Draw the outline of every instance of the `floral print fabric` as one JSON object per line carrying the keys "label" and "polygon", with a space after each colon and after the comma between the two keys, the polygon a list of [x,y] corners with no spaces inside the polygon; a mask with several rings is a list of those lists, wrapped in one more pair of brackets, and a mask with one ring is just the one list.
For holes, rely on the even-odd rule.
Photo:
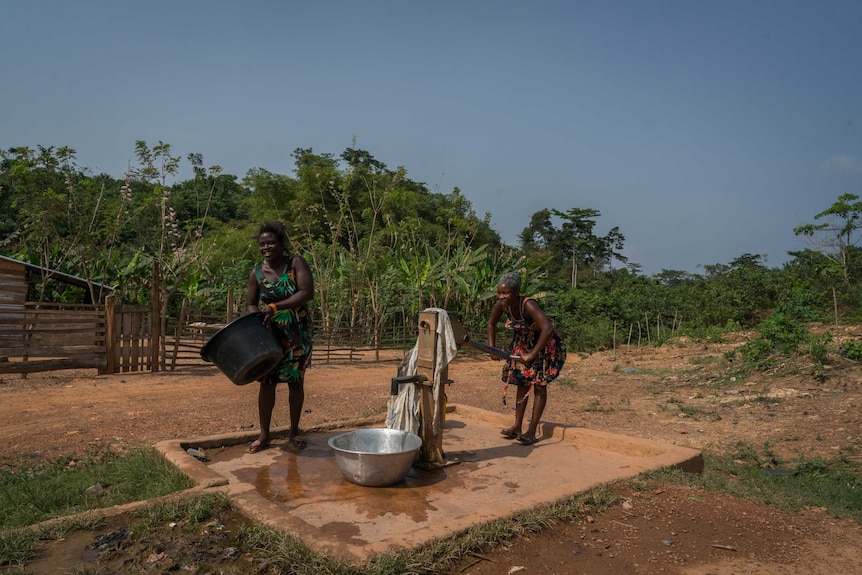
{"label": "floral print fabric", "polygon": [[[525,385],[546,385],[558,377],[566,359],[566,351],[562,340],[559,335],[555,332],[548,341],[541,355],[529,366],[512,360],[505,363],[502,372],[502,381],[508,384]],[[504,327],[508,330],[513,330],[513,337],[508,349],[510,355],[519,356],[527,353],[533,349],[541,332],[539,325],[533,321],[525,311],[525,305],[528,298],[521,298],[520,315],[522,319],[516,320],[508,312]]]}

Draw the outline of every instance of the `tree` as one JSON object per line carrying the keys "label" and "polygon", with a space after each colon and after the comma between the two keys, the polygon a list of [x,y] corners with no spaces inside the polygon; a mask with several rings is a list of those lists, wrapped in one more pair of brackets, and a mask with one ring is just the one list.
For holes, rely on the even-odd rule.
{"label": "tree", "polygon": [[813,216],[816,220],[827,219],[823,223],[815,224],[807,224],[794,229],[795,235],[802,235],[810,238],[823,254],[841,268],[844,285],[849,294],[852,288],[851,273],[857,266],[859,240],[862,235],[862,204],[858,195],[850,194],[843,194],[826,210]]}
{"label": "tree", "polygon": [[[215,180],[200,203],[195,208],[195,217],[186,228],[178,218],[176,206],[178,198],[174,198],[174,186],[168,183],[179,171],[180,156],[171,156],[171,145],[160,141],[151,148],[146,142],[138,140],[135,147],[139,165],[130,172],[141,183],[151,186],[148,200],[141,205],[141,211],[151,214],[155,212],[159,222],[158,236],[152,244],[143,246],[141,260],[154,262],[157,275],[154,279],[160,298],[161,316],[160,345],[164,346],[167,321],[171,296],[178,291],[190,292],[191,286],[197,286],[212,253],[197,241],[202,238],[210,207]],[[196,177],[202,177],[207,173],[201,166],[199,155],[192,154],[189,158],[196,169]],[[222,171],[217,165],[207,171],[213,179]]]}
{"label": "tree", "polygon": [[[592,209],[573,208],[565,212],[554,209],[544,209],[534,213],[529,224],[519,236],[522,248],[526,253],[540,258],[553,266],[555,272],[561,272],[565,267],[572,288],[577,288],[580,268],[585,266],[597,271],[614,260],[622,262],[628,261],[621,253],[625,239],[618,227],[614,227],[604,236],[597,236],[593,231],[600,211]],[[552,215],[562,221],[558,229],[551,220]]]}
{"label": "tree", "polygon": [[661,284],[669,287],[673,287],[679,285],[693,283],[697,278],[692,274],[683,270],[673,270],[663,269],[660,273],[654,275],[653,278],[659,281]]}
{"label": "tree", "polygon": [[201,237],[203,231],[203,227],[208,221],[217,220],[228,223],[247,218],[248,206],[244,203],[248,195],[247,190],[237,183],[235,176],[223,174],[221,166],[215,165],[203,168],[203,156],[197,153],[187,154],[187,158],[192,165],[194,173],[194,179],[179,182],[172,186],[171,200],[181,229]]}
{"label": "tree", "polygon": [[[127,210],[131,197],[131,191],[127,184],[104,175],[93,177],[78,168],[75,150],[66,146],[58,148],[38,146],[37,151],[26,147],[16,147],[2,152],[2,184],[15,225],[3,243],[13,249],[17,257],[30,261],[37,261],[42,268],[62,271],[81,276],[89,282],[89,301],[96,301],[92,282],[105,282],[108,267],[129,216]],[[50,274],[43,274],[40,297],[44,297]]]}

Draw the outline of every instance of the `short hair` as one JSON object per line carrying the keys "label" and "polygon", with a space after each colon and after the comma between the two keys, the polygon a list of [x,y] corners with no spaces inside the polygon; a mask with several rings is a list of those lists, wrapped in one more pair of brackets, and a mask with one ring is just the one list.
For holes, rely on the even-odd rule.
{"label": "short hair", "polygon": [[277,239],[283,244],[287,245],[287,234],[284,225],[281,221],[272,221],[260,225],[255,239],[259,240],[260,236],[266,233],[270,233],[276,236]]}
{"label": "short hair", "polygon": [[498,285],[504,285],[512,289],[520,290],[521,284],[521,279],[520,275],[516,272],[507,272],[502,275],[499,280]]}

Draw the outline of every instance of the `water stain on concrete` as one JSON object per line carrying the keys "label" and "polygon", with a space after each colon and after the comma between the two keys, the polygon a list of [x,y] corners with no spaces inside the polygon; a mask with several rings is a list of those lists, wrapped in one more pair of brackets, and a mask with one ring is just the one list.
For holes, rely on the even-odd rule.
{"label": "water stain on concrete", "polygon": [[[509,417],[467,406],[449,405],[443,432],[443,444],[447,466],[430,470],[414,465],[404,480],[389,487],[364,487],[343,479],[327,439],[351,428],[321,429],[306,434],[310,446],[298,452],[283,436],[268,449],[255,454],[245,453],[244,437],[223,436],[162,443],[159,448],[202,486],[226,490],[240,510],[249,517],[293,534],[315,551],[328,553],[347,561],[362,562],[377,553],[415,547],[489,521],[496,520],[585,491],[608,482],[631,477],[650,469],[673,465],[696,472],[702,467],[702,454],[694,449],[579,428],[541,424],[540,442],[529,447],[502,437],[498,431],[509,423]],[[184,453],[188,446],[204,446],[211,461],[202,463]],[[382,427],[382,422],[362,422],[366,425]]]}

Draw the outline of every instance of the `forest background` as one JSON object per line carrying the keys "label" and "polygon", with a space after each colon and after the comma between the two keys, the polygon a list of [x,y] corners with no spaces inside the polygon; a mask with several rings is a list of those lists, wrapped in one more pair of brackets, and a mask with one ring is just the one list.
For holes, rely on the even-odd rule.
{"label": "forest background", "polygon": [[[524,276],[523,294],[537,297],[572,351],[588,352],[634,342],[658,345],[670,337],[718,338],[725,332],[758,327],[761,335],[741,349],[745,360],[762,367],[790,354],[811,353],[816,368],[831,350],[862,360],[862,344],[833,341],[829,333],[811,336],[805,326],[807,322],[858,323],[862,318],[862,253],[858,247],[862,206],[857,195],[844,194],[793,232],[810,239],[809,248],[795,253],[780,269],[765,266],[765,255],[742,253],[731,262],[703,264],[701,274],[669,269],[648,277],[622,255],[624,231],[612,226],[602,233],[595,230],[601,213],[588,207],[559,206],[537,210],[518,236],[519,246],[505,245],[490,224],[491,214],[479,217],[457,186],[449,193],[431,192],[425,184],[411,180],[405,167],[391,169],[367,151],[352,147],[337,155],[296,148],[294,173],[287,176],[256,167],[240,179],[216,166],[205,166],[201,154],[173,155],[170,144],[135,142],[136,163],[118,178],[79,166],[75,150],[68,147],[16,147],[0,151],[0,254],[84,278],[92,284],[110,285],[123,303],[148,304],[155,287],[161,295],[163,316],[176,315],[182,301],[198,314],[225,316],[228,290],[237,291],[236,310],[242,314],[249,271],[261,259],[253,239],[261,222],[283,220],[290,236],[290,249],[308,259],[317,284],[313,308],[319,326],[346,325],[364,332],[370,345],[380,344],[387,327],[413,325],[418,312],[432,306],[454,312],[472,332],[482,335],[500,274],[516,269]],[[77,289],[44,276],[34,301],[81,301]],[[182,161],[190,162],[195,177],[176,182]]]}

